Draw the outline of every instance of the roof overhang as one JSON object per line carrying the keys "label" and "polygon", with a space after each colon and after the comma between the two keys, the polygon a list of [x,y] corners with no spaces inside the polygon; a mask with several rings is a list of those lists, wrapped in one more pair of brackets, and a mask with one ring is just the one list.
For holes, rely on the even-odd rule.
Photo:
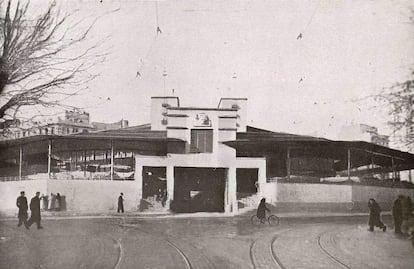
{"label": "roof overhang", "polygon": [[184,148],[185,141],[177,139],[162,137],[152,137],[116,136],[103,136],[98,134],[94,135],[89,134],[84,136],[80,135],[62,136],[33,136],[20,139],[10,140],[0,142],[0,160],[16,158],[18,156],[21,148],[25,155],[30,154],[38,154],[48,152],[49,143],[51,143],[53,153],[73,151],[111,150],[112,146],[116,151],[132,151],[147,155],[166,155],[170,148]]}

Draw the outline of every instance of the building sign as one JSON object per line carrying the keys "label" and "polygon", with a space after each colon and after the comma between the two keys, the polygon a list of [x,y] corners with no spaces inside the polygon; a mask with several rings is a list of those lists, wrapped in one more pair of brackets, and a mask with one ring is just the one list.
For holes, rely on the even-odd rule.
{"label": "building sign", "polygon": [[210,127],[212,126],[211,121],[208,115],[204,113],[199,113],[195,115],[194,122],[194,127]]}

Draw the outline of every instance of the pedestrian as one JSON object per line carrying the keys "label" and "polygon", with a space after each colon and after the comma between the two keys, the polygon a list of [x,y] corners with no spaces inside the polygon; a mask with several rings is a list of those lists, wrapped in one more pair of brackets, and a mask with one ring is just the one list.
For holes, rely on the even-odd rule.
{"label": "pedestrian", "polygon": [[261,223],[265,223],[265,221],[266,211],[270,212],[270,208],[269,210],[266,206],[265,198],[262,198],[258,207],[257,212],[257,216],[259,219]]}
{"label": "pedestrian", "polygon": [[56,194],[55,209],[56,211],[60,211],[61,207],[61,198],[60,193],[58,193]]}
{"label": "pedestrian", "polygon": [[31,216],[28,222],[28,226],[30,227],[33,223],[36,223],[37,225],[37,229],[42,229],[41,223],[40,204],[40,192],[36,192],[36,194],[31,200],[30,204]]}
{"label": "pedestrian", "polygon": [[384,233],[386,231],[386,227],[382,222],[380,218],[381,209],[378,203],[372,198],[370,198],[368,203],[368,207],[370,211],[369,217],[369,221],[368,226],[369,224],[369,231],[374,231],[374,227],[378,227],[382,229]]}
{"label": "pedestrian", "polygon": [[401,230],[403,234],[411,236],[414,234],[414,217],[412,213],[412,202],[410,197],[408,196],[407,196],[403,198],[401,203],[402,205],[402,221]]}
{"label": "pedestrian", "polygon": [[28,217],[27,209],[28,211],[28,206],[27,199],[25,196],[25,192],[21,190],[20,195],[17,199],[16,204],[19,209],[18,214],[18,218],[19,220],[17,226],[20,227],[23,223],[27,230],[29,228],[27,221]]}
{"label": "pedestrian", "polygon": [[120,193],[120,196],[118,198],[118,207],[117,212],[119,213],[121,213],[119,212],[124,213],[124,207],[123,203],[124,199],[123,197],[123,193]]}
{"label": "pedestrian", "polygon": [[401,227],[403,219],[403,212],[402,205],[404,197],[403,195],[399,195],[397,199],[395,200],[393,205],[392,212],[394,223],[395,228],[394,229],[396,234],[401,234]]}

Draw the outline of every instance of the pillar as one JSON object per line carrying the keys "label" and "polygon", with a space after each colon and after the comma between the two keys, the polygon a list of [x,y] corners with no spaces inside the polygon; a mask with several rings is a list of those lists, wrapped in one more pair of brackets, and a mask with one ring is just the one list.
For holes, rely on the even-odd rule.
{"label": "pillar", "polygon": [[347,154],[347,172],[348,180],[350,180],[350,176],[351,164],[351,151],[348,147]]}
{"label": "pillar", "polygon": [[51,172],[51,163],[52,147],[52,140],[47,141],[49,142],[48,145],[48,165],[47,170],[48,168],[47,172],[48,170],[48,177],[50,180]]}
{"label": "pillar", "polygon": [[134,178],[136,183],[137,193],[137,199],[138,203],[137,205],[137,209],[140,209],[140,204],[142,199],[143,181],[143,168],[141,164],[138,164],[137,160],[135,163],[135,169]]}
{"label": "pillar", "polygon": [[229,167],[227,170],[225,193],[225,202],[224,207],[225,213],[237,213],[238,209],[237,198],[237,189],[236,172],[236,168],[234,167]]}
{"label": "pillar", "polygon": [[286,161],[287,175],[287,179],[290,180],[291,170],[291,166],[290,153],[290,149],[288,146],[287,151]]}
{"label": "pillar", "polygon": [[264,188],[266,184],[266,161],[265,159],[259,167],[258,172],[258,193],[259,197],[265,197]]}
{"label": "pillar", "polygon": [[111,139],[110,143],[111,149],[111,159],[110,174],[110,178],[111,182],[113,180],[114,168],[114,149],[113,142]]}
{"label": "pillar", "polygon": [[174,200],[174,166],[172,165],[167,165],[166,168],[167,192],[167,196],[166,207],[169,211],[171,201]]}
{"label": "pillar", "polygon": [[23,153],[22,146],[20,146],[19,149],[19,175],[18,173],[19,177],[19,180],[22,180],[22,167]]}

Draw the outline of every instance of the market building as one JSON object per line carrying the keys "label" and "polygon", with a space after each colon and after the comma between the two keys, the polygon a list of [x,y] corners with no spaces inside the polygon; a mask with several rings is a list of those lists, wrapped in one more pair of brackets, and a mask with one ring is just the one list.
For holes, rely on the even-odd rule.
{"label": "market building", "polygon": [[[124,192],[126,211],[180,212],[221,212],[236,214],[255,207],[260,198],[265,197],[269,203],[281,207],[315,207],[320,209],[329,208],[333,210],[366,203],[368,198],[375,197],[387,207],[398,194],[413,195],[413,184],[409,182],[399,182],[395,176],[398,171],[408,170],[414,168],[414,155],[364,141],[335,141],[321,138],[268,131],[247,125],[247,98],[221,98],[217,107],[191,107],[181,106],[178,96],[151,97],[151,124],[68,135],[37,135],[0,142],[0,210],[6,212],[15,211],[15,200],[20,190],[26,190],[27,195],[39,191],[44,194],[59,193],[65,197],[67,210],[79,212],[95,212],[116,210],[117,195]],[[382,173],[391,173],[395,177],[381,178]]]}

